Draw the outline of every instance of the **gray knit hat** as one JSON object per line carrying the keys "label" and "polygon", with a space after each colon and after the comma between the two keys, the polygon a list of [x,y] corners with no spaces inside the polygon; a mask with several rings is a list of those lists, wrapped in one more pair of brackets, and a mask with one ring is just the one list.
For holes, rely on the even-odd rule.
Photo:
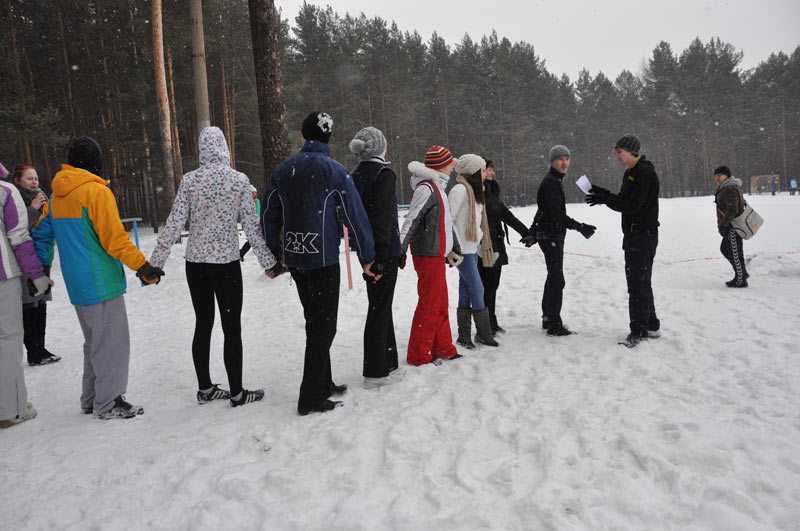
{"label": "gray knit hat", "polygon": [[458,175],[472,175],[479,171],[487,165],[484,158],[475,154],[466,154],[454,159],[454,169]]}
{"label": "gray knit hat", "polygon": [[641,143],[637,136],[633,134],[626,134],[617,141],[614,147],[622,149],[629,152],[634,155],[638,156],[640,152],[641,147]]}
{"label": "gray knit hat", "polygon": [[563,157],[571,157],[570,151],[566,146],[562,145],[556,145],[551,148],[549,155],[550,164],[557,159]]}
{"label": "gray knit hat", "polygon": [[350,151],[357,156],[359,160],[366,160],[377,155],[381,155],[387,146],[387,142],[383,133],[378,129],[374,127],[365,127],[359,131],[351,141],[349,145]]}

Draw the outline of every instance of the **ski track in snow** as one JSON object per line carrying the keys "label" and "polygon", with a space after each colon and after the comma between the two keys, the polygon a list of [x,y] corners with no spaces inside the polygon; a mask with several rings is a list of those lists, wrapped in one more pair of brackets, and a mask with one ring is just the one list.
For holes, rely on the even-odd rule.
{"label": "ski track in snow", "polygon": [[[400,273],[394,307],[403,381],[369,391],[361,388],[362,339],[367,297],[359,274],[354,277],[355,290],[347,292],[344,265],[338,332],[332,350],[334,381],[350,385],[342,407],[325,415],[296,416],[295,406],[302,372],[304,325],[299,301],[288,274],[272,281],[263,276],[251,252],[243,265],[245,288],[243,327],[245,387],[266,387],[265,401],[235,409],[222,402],[198,406],[190,350],[194,321],[183,266],[183,244],[174,245],[161,285],[141,288],[130,270],[126,297],[132,341],[128,399],[145,407],[145,415],[129,421],[99,421],[79,412],[83,338],[56,265],[54,299],[49,308],[48,347],[64,358],[59,364],[25,369],[29,392],[40,417],[0,434],[3,529],[115,529],[319,529],[748,530],[800,530],[800,360],[797,355],[800,284],[800,199],[782,195],[747,197],[766,220],[762,231],[743,246],[750,257],[750,288],[735,290],[724,287],[732,272],[719,253],[713,205],[710,197],[662,200],[660,243],[654,266],[654,292],[663,335],[630,350],[616,344],[627,332],[627,305],[618,214],[598,206],[567,205],[570,216],[599,226],[591,241],[571,231],[566,244],[563,320],[577,335],[550,339],[540,327],[540,299],[546,268],[539,248],[524,249],[514,233],[498,296],[498,320],[507,330],[496,349],[482,347],[442,366],[408,367],[403,359],[416,300],[416,277],[411,263]],[[218,319],[212,339],[212,377],[226,386]],[[447,274],[454,337],[458,274],[451,268]],[[525,224],[533,218],[535,206],[513,210]],[[156,241],[151,233],[140,238],[148,256]]]}

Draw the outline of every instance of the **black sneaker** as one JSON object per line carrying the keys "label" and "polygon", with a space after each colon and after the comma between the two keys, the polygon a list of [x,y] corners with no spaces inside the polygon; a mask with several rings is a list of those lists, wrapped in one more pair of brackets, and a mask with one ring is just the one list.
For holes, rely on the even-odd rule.
{"label": "black sneaker", "polygon": [[230,399],[230,394],[227,390],[219,388],[219,384],[214,384],[210,390],[206,391],[199,390],[197,393],[197,399],[200,404],[205,404],[218,399]]}
{"label": "black sneaker", "polygon": [[130,404],[125,399],[124,395],[119,395],[116,399],[113,407],[103,412],[94,412],[95,417],[103,420],[123,418],[123,419],[130,418],[143,414],[143,407]]}
{"label": "black sneaker", "polygon": [[316,406],[298,406],[298,414],[301,416],[305,416],[311,413],[324,412],[330,411],[343,404],[341,401],[332,401],[326,399],[320,404]]}
{"label": "black sneaker", "polygon": [[740,282],[739,282],[735,279],[728,281],[725,283],[727,287],[734,288],[744,288],[748,287],[748,283],[746,279],[744,279]]}
{"label": "black sneaker", "polygon": [[244,405],[250,403],[262,400],[264,397],[265,393],[263,389],[259,389],[251,391],[243,389],[240,396],[238,401],[231,397],[230,400],[231,407],[236,407]]}
{"label": "black sneaker", "polygon": [[332,383],[329,392],[328,397],[333,396],[339,396],[344,395],[348,388],[347,384],[337,385]]}
{"label": "black sneaker", "polygon": [[649,336],[647,332],[630,332],[626,338],[624,342],[619,342],[619,344],[627,347],[628,348],[634,348],[642,342],[648,340]]}
{"label": "black sneaker", "polygon": [[62,357],[51,354],[46,354],[42,359],[33,362],[29,362],[29,365],[36,366],[50,364],[60,361]]}
{"label": "black sneaker", "polygon": [[556,337],[567,336],[573,334],[573,333],[561,324],[559,324],[550,327],[547,331],[547,335],[552,336],[558,336]]}

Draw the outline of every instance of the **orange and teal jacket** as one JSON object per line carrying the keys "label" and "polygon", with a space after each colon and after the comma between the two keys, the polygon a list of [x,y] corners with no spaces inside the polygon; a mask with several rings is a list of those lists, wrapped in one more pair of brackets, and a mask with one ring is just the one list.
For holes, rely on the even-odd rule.
{"label": "orange and teal jacket", "polygon": [[53,195],[50,202],[46,204],[36,227],[31,232],[40,259],[44,265],[52,265],[52,242],[54,238],[59,250],[62,272],[71,303],[77,306],[90,305],[112,299],[126,292],[126,282],[122,263],[135,271],[145,264],[146,258],[130,240],[120,220],[115,198],[108,186],[108,181],[87,171],[64,164],[52,181]]}

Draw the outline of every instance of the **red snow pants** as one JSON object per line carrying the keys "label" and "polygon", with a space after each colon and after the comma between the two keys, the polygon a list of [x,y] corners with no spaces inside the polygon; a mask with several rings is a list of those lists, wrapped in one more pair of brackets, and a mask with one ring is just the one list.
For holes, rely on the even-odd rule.
{"label": "red snow pants", "polygon": [[421,365],[429,363],[435,358],[449,359],[457,354],[456,348],[453,344],[449,321],[448,294],[445,274],[446,270],[445,257],[418,256],[412,255],[413,264],[418,276],[418,283],[417,287],[419,299],[412,322],[407,355],[407,363],[414,365]]}

